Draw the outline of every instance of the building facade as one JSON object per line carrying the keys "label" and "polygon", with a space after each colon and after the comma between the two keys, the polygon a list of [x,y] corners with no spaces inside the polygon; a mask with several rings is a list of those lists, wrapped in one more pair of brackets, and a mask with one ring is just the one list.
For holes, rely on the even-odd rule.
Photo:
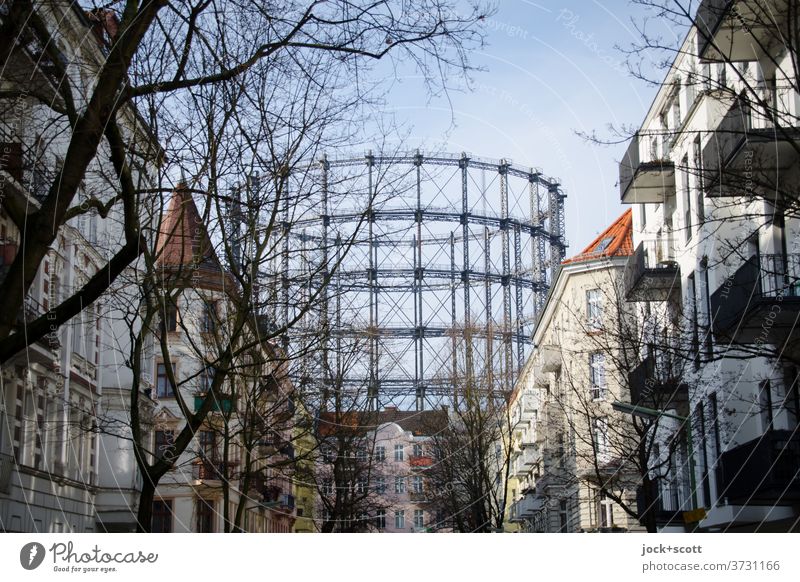
{"label": "building facade", "polygon": [[[800,461],[797,322],[800,278],[797,131],[800,126],[800,98],[797,91],[796,48],[777,40],[798,25],[789,3],[764,3],[769,9],[748,1],[719,2],[707,0],[701,3],[694,22],[620,166],[621,201],[632,205],[635,249],[626,277],[627,297],[668,322],[673,345],[689,364],[671,411],[686,420],[674,429],[693,436],[694,446],[681,470],[672,469],[671,511],[687,512],[677,526],[713,531],[783,531],[797,528],[800,491],[796,474]],[[661,387],[656,356],[643,359],[634,391],[634,405],[646,385]]]}
{"label": "building facade", "polygon": [[[403,411],[388,407],[381,411],[353,413],[338,417],[331,413],[321,415],[320,429],[326,436],[321,440],[320,457],[316,471],[319,487],[317,506],[317,530],[322,531],[351,531],[397,533],[417,533],[447,530],[447,520],[436,507],[434,493],[426,473],[436,461],[432,435],[447,425],[447,411]],[[358,438],[353,442],[352,459],[343,463],[336,446],[341,447],[341,425],[357,428]],[[353,472],[352,477],[336,478],[336,474],[349,470]]]}
{"label": "building facade", "polygon": [[[100,446],[95,419],[109,372],[119,366],[120,352],[106,343],[109,331],[106,301],[100,300],[3,364],[0,374],[0,531],[83,532],[97,531],[95,505],[105,489],[97,470]],[[51,53],[43,52],[36,39],[23,35],[17,38],[0,75],[3,92],[0,110],[0,278],[5,278],[20,249],[23,237],[18,226],[20,208],[30,214],[39,212],[47,201],[50,187],[63,167],[71,135],[68,117],[62,113],[64,93],[69,93],[76,108],[84,107],[93,90],[92,82],[105,60],[102,28],[94,13],[86,13],[75,3],[37,3],[35,11],[52,33],[51,44],[63,62],[56,67]],[[120,190],[107,152],[102,149],[90,164],[77,194],[73,216],[63,225],[44,259],[17,318],[15,333],[22,333],[26,324],[48,313],[84,286],[123,244],[121,210],[115,205],[104,218],[87,202],[92,199],[106,205]],[[131,151],[140,154],[141,163],[131,165],[132,179],[145,187],[153,184],[162,156],[146,126],[131,105],[120,109],[118,119]],[[0,16],[4,24],[9,15],[6,9]]]}
{"label": "building facade", "polygon": [[628,463],[631,427],[625,418],[617,416],[612,407],[613,402],[628,399],[628,384],[624,361],[625,343],[624,330],[633,320],[631,310],[620,296],[625,268],[631,252],[631,212],[627,211],[580,254],[562,263],[534,332],[535,349],[518,380],[509,404],[513,421],[510,494],[507,515],[511,530],[546,533],[641,531],[641,525],[623,507],[635,508],[638,480],[635,468]]}

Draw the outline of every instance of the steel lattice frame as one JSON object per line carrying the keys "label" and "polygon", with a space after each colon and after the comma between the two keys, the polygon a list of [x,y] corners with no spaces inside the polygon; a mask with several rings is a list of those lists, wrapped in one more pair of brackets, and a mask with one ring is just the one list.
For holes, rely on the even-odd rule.
{"label": "steel lattice frame", "polygon": [[[367,155],[360,158],[322,160],[316,164],[318,195],[298,220],[284,214],[282,273],[284,314],[277,316],[286,321],[292,317],[292,296],[311,292],[327,276],[331,283],[322,290],[319,308],[294,329],[287,343],[301,343],[320,329],[329,329],[321,346],[334,355],[347,338],[365,338],[367,357],[347,373],[343,385],[367,385],[372,406],[395,404],[420,408],[435,406],[453,387],[459,351],[468,343],[479,367],[502,370],[509,384],[524,364],[532,338],[532,327],[543,304],[555,268],[565,256],[564,195],[557,181],[532,168],[522,169],[508,162],[445,154],[428,157],[419,153],[399,156]],[[316,380],[325,373],[313,361],[303,360],[303,376]],[[336,271],[329,273],[327,266],[343,256],[343,241],[354,238]],[[348,203],[348,199],[375,199],[366,209]],[[298,270],[312,273],[307,279],[295,276]]]}

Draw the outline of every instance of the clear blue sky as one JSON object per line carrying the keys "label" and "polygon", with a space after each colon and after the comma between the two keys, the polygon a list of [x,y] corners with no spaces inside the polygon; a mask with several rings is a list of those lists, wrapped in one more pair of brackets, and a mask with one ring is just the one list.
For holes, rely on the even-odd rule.
{"label": "clear blue sky", "polygon": [[474,93],[451,93],[454,120],[445,99],[428,100],[415,78],[400,79],[391,92],[390,103],[397,116],[413,124],[410,146],[428,149],[432,146],[454,152],[466,151],[476,156],[511,159],[515,163],[540,167],[548,175],[560,178],[567,193],[567,235],[570,255],[576,254],[625,209],[619,202],[617,164],[626,146],[604,147],[585,142],[576,131],[609,136],[608,125],[639,125],[655,94],[655,88],[630,77],[624,64],[625,56],[613,47],[637,40],[630,18],[641,18],[642,10],[625,0],[590,0],[557,2],[553,0],[500,0],[497,13],[486,22],[488,46],[472,55],[473,63],[488,70],[474,75]]}

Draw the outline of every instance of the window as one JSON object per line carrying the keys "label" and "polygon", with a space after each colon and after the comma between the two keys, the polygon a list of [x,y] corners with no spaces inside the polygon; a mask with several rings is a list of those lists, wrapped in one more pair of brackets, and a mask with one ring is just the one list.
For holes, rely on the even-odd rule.
{"label": "window", "polygon": [[593,428],[595,449],[596,455],[599,461],[607,461],[609,456],[608,429],[608,424],[607,419],[602,417],[593,419]]}
{"label": "window", "polygon": [[704,507],[710,508],[712,504],[710,488],[710,473],[708,451],[706,428],[705,410],[702,401],[695,408],[697,418],[699,422],[700,442],[700,460],[702,464],[701,468]]}
{"label": "window", "polygon": [[702,163],[702,154],[700,138],[699,135],[693,143],[693,163],[696,177],[695,182],[695,209],[698,227],[703,225],[705,221],[704,198],[703,199],[704,185]]}
{"label": "window", "polygon": [[711,393],[709,396],[709,411],[711,422],[713,436],[713,440],[715,448],[715,456],[716,458],[715,465],[718,463],[722,452],[721,449],[721,439],[719,425],[719,414],[718,403],[716,393]]}
{"label": "window", "polygon": [[687,295],[688,311],[690,319],[691,343],[694,369],[698,370],[700,366],[700,341],[699,318],[697,295],[697,287],[695,273],[691,273],[688,277],[687,286]]}
{"label": "window", "polygon": [[206,459],[216,459],[216,434],[212,431],[200,431],[198,436],[199,446],[199,451],[202,457]]}
{"label": "window", "polygon": [[154,533],[172,533],[173,529],[172,520],[172,500],[154,500],[152,509],[151,532]]}
{"label": "window", "polygon": [[377,510],[376,515],[376,522],[375,524],[377,529],[382,530],[386,528],[386,511],[381,509],[382,510]]}
{"label": "window", "polygon": [[421,444],[414,444],[413,447],[413,455],[418,457],[423,456],[423,448]]}
{"label": "window", "polygon": [[709,270],[706,263],[703,267],[703,290],[703,303],[705,316],[704,337],[704,348],[706,356],[710,360],[713,356],[713,334],[711,333],[712,325],[712,315],[710,299],[710,293]]}
{"label": "window", "polygon": [[601,528],[609,528],[613,527],[613,501],[607,498],[605,492],[600,491],[598,497],[599,523]]}
{"label": "window", "polygon": [[197,520],[196,529],[198,533],[214,533],[214,501],[200,498],[196,500],[196,516]]}
{"label": "window", "polygon": [[385,461],[386,457],[386,453],[385,446],[380,445],[382,446],[377,446],[375,450],[375,459],[377,462],[381,462]]}
{"label": "window", "polygon": [[332,479],[328,478],[323,480],[322,493],[327,496],[333,495],[333,483]]}
{"label": "window", "polygon": [[395,479],[395,493],[400,494],[405,493],[406,489],[405,478],[398,475]]}
{"label": "window", "polygon": [[359,447],[356,452],[356,460],[361,463],[366,463],[367,459],[367,451],[363,448]]}
{"label": "window", "polygon": [[323,446],[323,460],[327,463],[331,463],[335,461],[336,457],[336,453],[333,447],[329,446]]}
{"label": "window", "polygon": [[771,384],[770,380],[766,379],[759,383],[759,400],[761,412],[762,424],[762,430],[765,432],[773,428],[774,415],[773,406],[773,402]]}
{"label": "window", "polygon": [[794,430],[800,422],[800,391],[797,384],[800,383],[800,375],[796,366],[787,366],[784,370],[784,384],[786,387],[785,391],[784,406],[787,411],[789,419],[789,429]]}
{"label": "window", "polygon": [[386,481],[384,476],[380,476],[375,478],[375,490],[377,494],[385,494],[386,490]]}
{"label": "window", "polygon": [[211,390],[213,383],[216,370],[213,366],[207,366],[200,372],[199,381],[199,390],[203,393],[207,393]]}
{"label": "window", "polygon": [[164,306],[162,314],[162,331],[173,332],[178,331],[178,311],[176,306],[172,304],[168,304]]}
{"label": "window", "polygon": [[601,353],[595,353],[590,355],[590,384],[591,396],[593,400],[600,400],[605,398],[606,392],[605,361],[605,355]]}
{"label": "window", "polygon": [[586,291],[587,313],[587,325],[590,331],[596,331],[602,329],[602,298],[600,289],[591,289]]}
{"label": "window", "polygon": [[157,430],[155,432],[155,440],[154,453],[156,457],[160,458],[164,457],[164,454],[169,447],[174,443],[174,432],[170,430],[169,431]]}
{"label": "window", "polygon": [[569,519],[568,508],[568,504],[566,500],[561,500],[559,506],[559,511],[560,533],[566,533],[569,531],[568,526]]}
{"label": "window", "polygon": [[405,529],[405,510],[396,510],[395,513],[395,529]]}
{"label": "window", "polygon": [[679,187],[682,194],[684,209],[684,217],[685,239],[687,243],[692,239],[693,233],[692,206],[692,198],[689,186],[688,163],[688,156],[684,156],[681,161],[681,168],[679,174]]}
{"label": "window", "polygon": [[420,529],[424,528],[424,511],[418,509],[414,511],[414,526],[416,529]]}
{"label": "window", "polygon": [[216,331],[217,321],[217,302],[211,301],[209,302],[205,302],[203,308],[203,313],[201,321],[201,331],[205,333],[213,333]]}
{"label": "window", "polygon": [[[167,375],[167,367],[165,363],[158,363],[156,366],[156,386],[157,396],[160,398],[174,397],[173,387]],[[175,363],[170,363],[172,371],[174,378],[175,372]]]}
{"label": "window", "polygon": [[367,489],[367,477],[358,477],[356,483],[355,490],[357,494],[364,494]]}
{"label": "window", "polygon": [[423,480],[422,476],[414,476],[412,483],[412,491],[418,494],[423,492]]}
{"label": "window", "polygon": [[397,444],[394,448],[394,460],[397,461],[403,461],[404,459],[404,446],[401,444]]}

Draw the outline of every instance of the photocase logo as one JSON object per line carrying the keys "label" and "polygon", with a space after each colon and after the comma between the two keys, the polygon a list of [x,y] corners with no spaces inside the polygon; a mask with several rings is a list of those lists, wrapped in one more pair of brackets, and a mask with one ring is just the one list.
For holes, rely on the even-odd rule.
{"label": "photocase logo", "polygon": [[20,563],[25,570],[34,570],[42,564],[46,554],[44,546],[42,544],[35,542],[24,544],[20,552]]}

